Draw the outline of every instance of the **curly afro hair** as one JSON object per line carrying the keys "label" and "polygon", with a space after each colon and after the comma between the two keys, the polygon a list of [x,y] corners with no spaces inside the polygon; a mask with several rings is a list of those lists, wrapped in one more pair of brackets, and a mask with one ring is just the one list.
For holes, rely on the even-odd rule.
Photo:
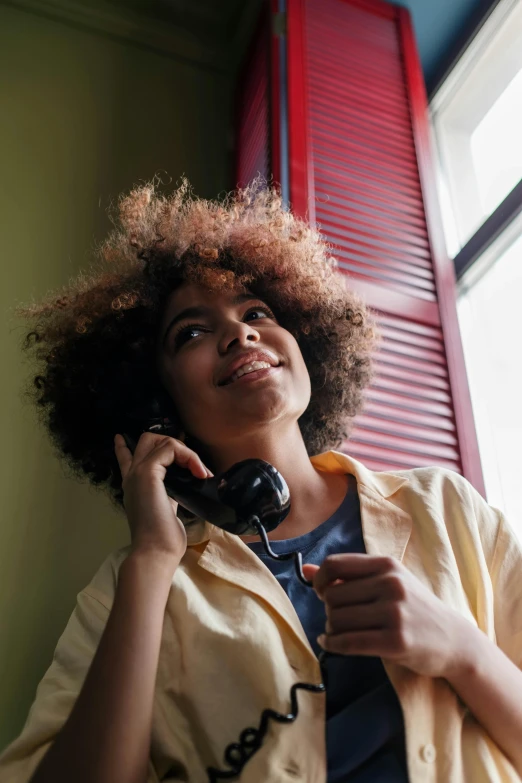
{"label": "curly afro hair", "polygon": [[56,449],[76,477],[87,477],[94,486],[104,485],[118,507],[123,503],[121,476],[113,445],[116,431],[139,435],[145,418],[168,416],[171,422],[177,422],[172,401],[160,382],[155,361],[155,344],[163,310],[170,293],[183,282],[194,282],[216,291],[232,287],[251,291],[271,307],[281,325],[295,335],[311,378],[311,401],[298,422],[309,456],[337,446],[348,437],[351,421],[361,407],[364,388],[370,383],[376,336],[374,319],[356,295],[346,287],[346,278],[335,270],[336,262],[319,233],[285,209],[277,189],[259,179],[216,202],[195,198],[186,179],[168,197],[157,192],[156,180],[120,196],[111,234],[96,250],[95,263],[59,291],[48,294],[42,301],[17,307],[14,312],[28,324],[21,347],[34,363],[26,392],[37,409]]}

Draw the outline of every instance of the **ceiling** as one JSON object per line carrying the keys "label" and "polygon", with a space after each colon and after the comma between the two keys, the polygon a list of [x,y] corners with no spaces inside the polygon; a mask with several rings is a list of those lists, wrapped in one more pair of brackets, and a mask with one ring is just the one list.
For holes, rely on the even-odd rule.
{"label": "ceiling", "polygon": [[[105,5],[121,13],[133,13],[137,17],[152,19],[166,28],[175,28],[198,44],[207,46],[215,62],[220,60],[226,70],[237,65],[250,39],[263,0],[104,0]],[[408,8],[411,12],[425,78],[429,87],[434,84],[455,46],[472,20],[483,14],[494,4],[495,0],[395,0],[400,4]]]}
{"label": "ceiling", "polygon": [[213,37],[223,40],[229,38],[239,24],[245,7],[253,4],[248,0],[108,0],[112,5],[117,7],[122,11],[129,11],[139,14],[147,15],[165,23],[184,29],[191,34],[196,33],[209,39]]}
{"label": "ceiling", "polygon": [[407,7],[411,13],[425,78],[428,88],[434,85],[448,60],[449,56],[472,22],[485,14],[495,3],[491,0],[397,0],[397,4]]}

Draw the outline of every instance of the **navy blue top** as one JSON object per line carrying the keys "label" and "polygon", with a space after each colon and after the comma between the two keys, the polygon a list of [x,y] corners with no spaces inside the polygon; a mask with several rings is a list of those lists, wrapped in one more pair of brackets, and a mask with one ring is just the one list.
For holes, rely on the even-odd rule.
{"label": "navy blue top", "polygon": [[[404,745],[404,727],[401,707],[380,658],[365,656],[338,656],[327,657],[326,737],[328,770],[328,783],[407,783],[408,779]],[[327,555],[347,552],[362,553],[366,552],[362,534],[359,501],[355,477],[349,475],[348,491],[341,505],[329,519],[307,534],[291,539],[270,542],[271,547],[277,554],[300,550],[303,556],[303,562],[320,565]],[[324,632],[326,619],[324,605],[313,590],[300,582],[296,575],[293,560],[277,561],[266,555],[261,542],[247,544],[272,572],[288,595],[299,617],[314,652],[318,655],[321,649],[317,643],[317,636]]]}

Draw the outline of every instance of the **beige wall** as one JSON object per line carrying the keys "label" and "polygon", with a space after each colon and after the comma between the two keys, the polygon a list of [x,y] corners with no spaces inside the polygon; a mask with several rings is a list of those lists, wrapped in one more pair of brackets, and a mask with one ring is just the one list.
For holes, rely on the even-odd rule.
{"label": "beige wall", "polygon": [[0,4],[0,219],[2,227],[0,279],[2,377],[0,407],[2,422],[0,554],[0,750],[21,730],[37,684],[50,663],[56,642],[73,608],[76,594],[89,580],[109,551],[128,542],[125,518],[113,510],[105,496],[86,485],[66,477],[34,415],[21,398],[20,387],[29,369],[22,362],[19,346],[21,327],[8,310],[19,302],[24,302],[64,283],[89,262],[89,249],[109,228],[105,210],[110,200],[140,179],[148,179],[161,169],[176,179],[185,172],[200,195],[212,197],[230,185],[227,143],[231,81],[222,75],[133,44]]}

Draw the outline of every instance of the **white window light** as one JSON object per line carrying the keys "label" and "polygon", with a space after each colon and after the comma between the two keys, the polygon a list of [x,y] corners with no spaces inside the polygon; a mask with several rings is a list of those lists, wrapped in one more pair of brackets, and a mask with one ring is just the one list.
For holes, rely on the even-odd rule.
{"label": "white window light", "polygon": [[[438,183],[448,254],[456,259],[457,271],[467,270],[458,281],[458,315],[488,502],[504,512],[522,538],[522,501],[520,493],[520,477],[522,473],[522,407],[519,401],[522,394],[522,355],[519,346],[521,332],[519,310],[522,297],[522,216],[518,200],[522,175],[522,0],[500,0],[433,98],[430,106],[438,156]],[[497,208],[511,194],[503,209]]]}
{"label": "white window light", "polygon": [[522,177],[522,38],[522,0],[501,0],[432,100],[430,105],[439,159],[439,191],[449,256],[454,257],[484,221],[507,195]]}
{"label": "white window light", "polygon": [[522,540],[522,496],[520,492],[520,477],[522,473],[522,408],[520,401],[522,390],[522,362],[520,348],[520,301],[522,294],[522,215],[513,222],[459,281],[458,313],[470,390],[488,502],[493,506],[503,510]]}

